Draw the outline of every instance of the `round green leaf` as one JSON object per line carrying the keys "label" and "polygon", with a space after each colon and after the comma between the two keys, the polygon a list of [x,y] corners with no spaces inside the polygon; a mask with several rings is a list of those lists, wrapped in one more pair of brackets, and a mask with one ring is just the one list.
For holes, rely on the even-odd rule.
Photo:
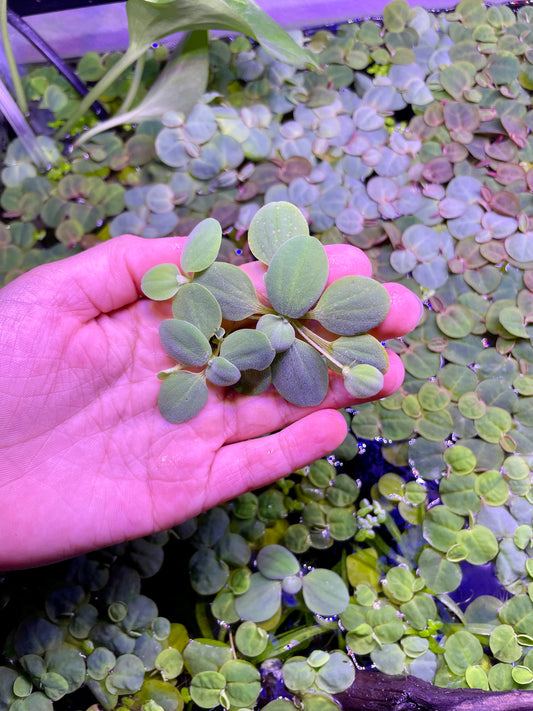
{"label": "round green leaf", "polygon": [[303,578],[303,595],[305,603],[310,610],[314,613],[323,616],[339,615],[347,608],[349,601],[349,594],[346,586],[341,577],[332,571],[324,569],[314,569]]}
{"label": "round green leaf", "polygon": [[239,381],[241,377],[241,372],[235,365],[225,358],[221,357],[214,357],[209,360],[205,373],[207,378],[212,384],[225,387],[233,385]]}
{"label": "round green leaf", "polygon": [[497,556],[498,552],[498,543],[496,538],[492,532],[486,527],[480,525],[476,525],[469,529],[463,529],[457,533],[457,543],[467,549],[466,561],[474,565],[483,565]]}
{"label": "round green leaf", "polygon": [[284,352],[278,354],[272,364],[272,381],[276,389],[283,398],[293,404],[304,407],[309,406],[315,406],[321,403],[327,394],[329,382],[328,370],[324,358],[311,346],[297,338],[293,345]]}
{"label": "round green leaf", "polygon": [[220,356],[228,360],[241,371],[244,370],[257,370],[261,371],[267,368],[272,362],[276,354],[267,336],[263,333],[255,329],[250,329],[244,328],[235,331],[226,336],[222,342],[220,349]]}
{"label": "round green leaf", "polygon": [[390,597],[402,603],[410,600],[413,596],[415,580],[414,576],[408,569],[398,566],[389,570],[386,575],[384,583],[384,592]]}
{"label": "round green leaf", "polygon": [[184,284],[179,288],[172,302],[172,312],[175,319],[182,320],[192,324],[201,331],[208,340],[211,338],[220,327],[222,322],[222,313],[218,302],[208,289],[195,282]]}
{"label": "round green leaf", "polygon": [[447,477],[442,479],[439,486],[439,493],[442,503],[447,506],[450,510],[457,514],[468,515],[470,512],[475,513],[481,509],[481,501],[474,489],[476,478],[475,474],[459,475],[451,473]]}
{"label": "round green leaf", "polygon": [[493,630],[490,636],[489,645],[494,657],[500,661],[511,663],[516,661],[522,656],[522,650],[516,639],[516,633],[510,625],[500,625]]}
{"label": "round green leaf", "polygon": [[284,579],[286,576],[298,574],[300,570],[300,564],[294,555],[284,547],[276,544],[273,544],[262,547],[257,556],[257,565],[260,572],[266,577],[272,579]]}
{"label": "round green leaf", "polygon": [[180,257],[180,261],[181,267],[184,273],[199,272],[208,268],[215,260],[218,255],[222,239],[222,230],[218,221],[212,218],[206,218],[196,225],[187,238]]}
{"label": "round green leaf", "polygon": [[223,588],[229,576],[229,569],[225,562],[219,560],[214,551],[208,548],[201,548],[193,554],[190,560],[189,566],[191,578],[191,584],[195,591],[201,595],[211,595],[216,593]]}
{"label": "round green leaf", "polygon": [[459,630],[446,639],[444,655],[446,661],[451,671],[460,676],[464,674],[469,666],[479,664],[483,656],[483,649],[477,638],[473,635],[465,630]]}
{"label": "round green leaf", "polygon": [[473,471],[476,464],[476,459],[472,452],[467,448],[461,445],[454,445],[446,450],[444,454],[444,460],[451,468],[456,475],[466,475]]}
{"label": "round green leaf", "polygon": [[251,280],[243,271],[233,264],[221,262],[216,262],[202,272],[195,274],[194,282],[206,287],[217,300],[221,308],[223,317],[228,320],[237,321],[243,320],[262,308],[258,300],[254,286]]}
{"label": "round green leaf", "polygon": [[457,589],[461,582],[462,576],[460,566],[447,560],[446,558],[430,548],[425,548],[422,552],[418,561],[419,571],[425,582],[428,589],[437,594],[451,592]]}
{"label": "round green leaf", "polygon": [[107,690],[111,693],[115,693],[121,695],[129,694],[139,690],[143,684],[145,672],[144,665],[140,658],[133,654],[124,654],[119,656],[113,669],[113,673],[107,676],[105,683]]}
{"label": "round green leaf", "polygon": [[144,294],[149,298],[155,300],[165,300],[173,297],[178,290],[179,286],[177,278],[180,274],[178,267],[174,264],[160,264],[149,270],[143,277],[141,283],[141,288]]}
{"label": "round green leaf", "polygon": [[226,685],[226,679],[222,674],[216,671],[202,671],[193,676],[189,689],[191,697],[195,704],[202,708],[210,709],[220,705],[220,696]]}
{"label": "round green leaf", "polygon": [[188,421],[198,414],[206,404],[209,392],[203,376],[198,374],[182,370],[171,374],[163,380],[158,396],[158,405],[161,413],[166,420],[175,424],[179,424]]}
{"label": "round green leaf", "polygon": [[454,513],[445,506],[433,506],[427,513],[424,519],[423,526],[423,533],[424,537],[433,547],[442,552],[446,553],[456,542],[458,532],[464,527],[464,518]]}
{"label": "round green leaf", "polygon": [[268,297],[274,309],[279,313],[290,318],[298,318],[304,315],[308,310],[319,298],[327,281],[329,266],[326,253],[322,245],[316,238],[300,235],[292,238],[280,246],[271,259],[265,278],[265,283]]}
{"label": "round green leaf", "polygon": [[293,237],[303,235],[309,235],[309,228],[306,220],[301,211],[295,206],[287,202],[273,202],[265,205],[255,214],[250,224],[248,234],[248,244],[253,255],[260,261],[268,265],[275,253],[281,245]]}
{"label": "round green leaf", "polygon": [[390,298],[386,289],[379,283],[369,278],[358,276],[345,276],[335,281],[327,287],[313,310],[309,313],[309,317],[317,320],[326,328],[336,334],[344,336],[352,336],[363,334],[382,323],[388,313],[390,305]]}
{"label": "round green leaf", "polygon": [[168,647],[160,652],[156,658],[155,662],[155,666],[161,673],[165,680],[177,678],[181,674],[184,662],[181,653],[176,649],[172,647]]}
{"label": "round green leaf", "polygon": [[250,657],[254,657],[260,654],[265,650],[268,643],[268,635],[266,631],[251,621],[244,621],[238,628],[235,634],[235,643],[239,651],[245,656]]}
{"label": "round green leaf", "polygon": [[372,365],[363,363],[352,366],[345,366],[342,371],[344,379],[344,386],[348,392],[356,398],[361,399],[367,399],[376,395],[382,390],[384,381],[383,373]]}
{"label": "round green leaf", "polygon": [[268,579],[260,573],[256,573],[251,576],[249,588],[244,594],[237,597],[235,601],[235,608],[237,613],[242,620],[249,620],[257,623],[266,621],[272,617],[277,611],[281,602],[281,582],[277,580]]}
{"label": "round green leaf", "polygon": [[307,660],[299,656],[288,659],[288,661],[282,666],[283,683],[290,691],[299,692],[309,689],[313,686],[316,677],[316,673],[312,666],[308,664]]}
{"label": "round green leaf", "polygon": [[256,667],[250,663],[242,660],[230,660],[221,667],[220,672],[225,678],[226,682],[226,688],[224,694],[230,707],[238,709],[249,708],[254,707],[261,689],[260,673]]}
{"label": "round green leaf", "polygon": [[328,657],[326,663],[322,665],[318,671],[315,682],[317,687],[328,694],[333,694],[340,693],[350,687],[353,683],[355,679],[355,669],[354,664],[350,658],[344,653],[340,651],[333,651]]}
{"label": "round green leaf", "polygon": [[368,364],[376,368],[383,373],[387,372],[389,365],[388,357],[385,349],[377,339],[367,334],[350,337],[341,337],[334,340],[331,344],[331,349],[334,356],[342,365],[353,365],[358,362]]}
{"label": "round green leaf", "polygon": [[211,345],[205,336],[197,327],[186,321],[175,319],[167,319],[160,324],[159,331],[159,335],[162,345],[170,356],[178,362],[184,365],[198,367],[206,365],[212,353]]}
{"label": "round green leaf", "polygon": [[475,482],[474,491],[490,506],[502,506],[507,500],[509,496],[509,491],[508,486],[502,475],[497,470],[489,470],[477,476]]}
{"label": "round green leaf", "polygon": [[268,338],[272,346],[276,352],[282,352],[288,349],[294,343],[295,337],[295,332],[293,326],[289,323],[287,319],[282,316],[275,314],[265,314],[257,321],[256,329],[264,333]]}
{"label": "round green leaf", "polygon": [[406,656],[398,644],[384,644],[382,647],[374,649],[370,654],[372,661],[380,671],[386,674],[393,674],[391,675],[401,674],[405,669]]}

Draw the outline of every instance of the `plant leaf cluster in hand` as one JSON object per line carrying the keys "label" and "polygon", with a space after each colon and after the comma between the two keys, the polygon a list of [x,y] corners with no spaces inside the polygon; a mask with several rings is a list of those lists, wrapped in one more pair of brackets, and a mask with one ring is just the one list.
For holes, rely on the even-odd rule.
{"label": "plant leaf cluster in hand", "polygon": [[170,423],[183,423],[197,415],[208,401],[208,384],[224,387],[234,386],[239,392],[250,395],[263,393],[271,384],[286,401],[302,407],[319,405],[327,395],[330,370],[343,376],[346,389],[357,399],[377,396],[383,386],[383,377],[388,368],[388,358],[382,344],[368,332],[385,320],[390,304],[389,294],[383,286],[370,278],[355,275],[341,277],[327,286],[329,268],[326,250],[309,232],[306,220],[298,209],[289,203],[275,202],[258,211],[250,226],[249,241],[252,254],[266,266],[264,281],[268,302],[262,302],[251,279],[237,266],[216,261],[222,240],[222,228],[214,218],[207,218],[197,225],[186,240],[181,257],[181,269],[172,263],[155,266],[145,274],[142,283],[143,294],[155,300],[172,299],[173,318],[164,320],[160,325],[159,334],[164,349],[177,365],[159,374],[162,383],[158,399],[160,411]]}

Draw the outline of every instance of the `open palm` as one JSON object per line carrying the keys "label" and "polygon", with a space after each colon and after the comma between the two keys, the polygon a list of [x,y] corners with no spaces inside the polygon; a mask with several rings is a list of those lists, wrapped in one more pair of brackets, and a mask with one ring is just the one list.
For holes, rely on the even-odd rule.
{"label": "open palm", "polygon": [[[213,387],[207,405],[195,419],[181,425],[168,424],[159,414],[156,403],[159,384],[154,373],[172,364],[159,344],[158,324],[170,315],[169,306],[139,298],[141,278],[148,268],[162,262],[178,262],[183,239],[144,240],[126,235],[63,261],[35,268],[0,290],[0,570],[41,564],[173,526],[224,500],[268,483],[330,452],[345,438],[345,421],[335,409],[353,401],[339,379],[333,378],[330,393],[317,411],[291,406],[273,392],[251,398]],[[420,313],[416,298],[407,290],[395,287],[391,311],[380,337],[401,335],[415,326]],[[400,361],[392,355],[383,395],[396,390],[404,376]],[[359,252],[360,265],[368,260]]]}

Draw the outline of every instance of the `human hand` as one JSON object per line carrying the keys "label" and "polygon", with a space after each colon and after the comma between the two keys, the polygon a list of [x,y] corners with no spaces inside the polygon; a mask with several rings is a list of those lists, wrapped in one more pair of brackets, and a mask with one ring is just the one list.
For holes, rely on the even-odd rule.
{"label": "human hand", "polygon": [[[0,497],[0,570],[43,564],[174,526],[211,507],[251,489],[259,488],[332,451],[346,436],[345,422],[337,409],[354,403],[338,376],[332,376],[329,394],[317,409],[292,406],[271,390],[260,396],[248,397],[212,386],[207,406],[192,420],[177,426],[164,421],[157,408],[158,381],[153,374],[172,364],[159,343],[158,326],[162,319],[170,316],[169,304],[139,298],[141,277],[155,264],[178,261],[184,238],[146,240],[130,235],[119,237],[70,258],[33,269],[0,290]],[[421,315],[419,299],[400,285],[390,284],[391,309],[384,323],[372,332],[379,340],[403,335],[415,327]],[[331,280],[349,273],[370,274],[370,263],[364,254],[352,246],[327,247]],[[390,366],[380,398],[399,388],[404,374],[400,359],[390,352]],[[253,265],[244,265],[260,289],[261,275]]]}

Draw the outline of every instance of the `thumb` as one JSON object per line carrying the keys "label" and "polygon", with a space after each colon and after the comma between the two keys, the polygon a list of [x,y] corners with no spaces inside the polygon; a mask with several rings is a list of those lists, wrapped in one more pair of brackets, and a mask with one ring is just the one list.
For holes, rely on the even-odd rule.
{"label": "thumb", "polygon": [[85,251],[54,263],[42,265],[14,280],[13,284],[22,280],[35,280],[27,285],[43,299],[47,298],[63,311],[74,313],[81,321],[88,321],[103,313],[108,313],[135,302],[141,293],[141,280],[147,270],[158,264],[165,263],[179,264],[181,251],[186,238],[180,237],[148,239],[130,235],[122,235],[95,246]]}

